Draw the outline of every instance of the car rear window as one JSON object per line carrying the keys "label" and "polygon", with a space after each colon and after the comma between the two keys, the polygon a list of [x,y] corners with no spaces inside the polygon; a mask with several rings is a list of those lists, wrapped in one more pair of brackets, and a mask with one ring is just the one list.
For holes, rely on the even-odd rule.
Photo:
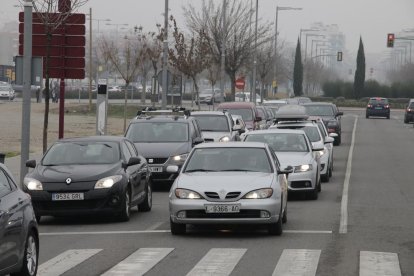
{"label": "car rear window", "polygon": [[370,104],[388,104],[388,99],[382,98],[371,98],[369,101]]}

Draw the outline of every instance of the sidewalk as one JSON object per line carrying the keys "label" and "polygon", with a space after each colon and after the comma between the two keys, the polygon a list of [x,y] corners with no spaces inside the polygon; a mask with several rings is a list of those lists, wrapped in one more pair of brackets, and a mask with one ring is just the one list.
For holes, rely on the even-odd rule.
{"label": "sidewalk", "polygon": [[[20,183],[20,165],[21,157],[20,155],[18,156],[7,158],[5,158],[5,164],[7,167],[12,173],[17,183],[21,188],[22,183]],[[42,153],[33,153],[29,155],[30,159],[30,160],[35,159],[38,163],[43,155]]]}

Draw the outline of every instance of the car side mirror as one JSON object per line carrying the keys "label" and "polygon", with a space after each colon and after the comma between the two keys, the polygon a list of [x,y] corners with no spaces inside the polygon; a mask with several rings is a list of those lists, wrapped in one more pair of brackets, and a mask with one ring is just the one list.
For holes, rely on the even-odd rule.
{"label": "car side mirror", "polygon": [[336,116],[343,116],[343,112],[337,112]]}
{"label": "car side mirror", "polygon": [[329,137],[335,138],[339,136],[337,133],[331,132],[333,133],[329,133]]}
{"label": "car side mirror", "polygon": [[130,158],[126,164],[125,167],[127,167],[139,164],[141,163],[141,159],[138,157],[130,157]]}
{"label": "car side mirror", "polygon": [[289,175],[287,174],[293,173],[294,168],[291,166],[287,166],[287,167],[278,171],[279,174],[284,174]]}
{"label": "car side mirror", "polygon": [[316,143],[312,143],[312,151],[320,151],[324,150],[324,145],[320,142],[314,142]]}
{"label": "car side mirror", "polygon": [[26,167],[31,168],[35,168],[36,166],[36,160],[29,160],[27,161],[26,162]]}
{"label": "car side mirror", "polygon": [[177,173],[179,171],[179,167],[175,165],[169,165],[171,166],[167,166],[166,171],[169,173]]}
{"label": "car side mirror", "polygon": [[255,120],[255,122],[259,122],[262,121],[262,117],[258,116],[260,117],[256,117]]}
{"label": "car side mirror", "polygon": [[193,145],[197,145],[203,143],[204,141],[204,139],[200,137],[197,137],[193,139]]}
{"label": "car side mirror", "polygon": [[241,125],[234,125],[233,127],[233,131],[240,131],[241,129]]}
{"label": "car side mirror", "polygon": [[325,142],[325,144],[329,143],[333,143],[334,142],[334,138],[332,137],[326,137]]}

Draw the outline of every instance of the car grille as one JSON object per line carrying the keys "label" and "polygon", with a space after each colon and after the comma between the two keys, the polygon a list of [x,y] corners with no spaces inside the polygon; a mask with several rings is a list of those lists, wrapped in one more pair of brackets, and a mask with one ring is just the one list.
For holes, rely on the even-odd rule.
{"label": "car grille", "polygon": [[92,210],[99,207],[102,202],[103,201],[95,200],[83,200],[78,201],[64,201],[42,202],[33,202],[33,205],[35,209],[44,210],[65,211],[78,210]]}
{"label": "car grille", "polygon": [[207,142],[214,142],[214,139],[210,138],[204,138],[204,141]]}
{"label": "car grille", "polygon": [[186,218],[219,218],[217,219],[224,218],[234,219],[245,218],[260,218],[260,210],[242,210],[241,209],[239,213],[207,213],[203,210],[188,210],[190,211],[186,211]]}
{"label": "car grille", "polygon": [[[149,157],[147,158],[146,158],[149,164],[163,164],[169,159],[167,158],[155,158]],[[153,160],[152,161],[152,162],[149,161]]]}
{"label": "car grille", "polygon": [[[241,192],[230,192],[226,195],[225,199],[234,199],[240,196]],[[212,199],[220,199],[219,195],[217,194],[219,193],[213,192],[205,192],[204,194],[208,197]]]}
{"label": "car grille", "polygon": [[294,181],[290,183],[291,188],[311,188],[312,186],[311,187],[311,182],[309,181]]}

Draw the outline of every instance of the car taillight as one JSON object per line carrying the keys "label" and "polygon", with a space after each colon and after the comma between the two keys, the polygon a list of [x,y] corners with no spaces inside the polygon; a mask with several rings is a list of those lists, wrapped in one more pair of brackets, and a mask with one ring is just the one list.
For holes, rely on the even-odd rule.
{"label": "car taillight", "polygon": [[411,112],[412,110],[409,108],[407,108],[407,112]]}
{"label": "car taillight", "polygon": [[389,108],[389,105],[385,105],[385,108]]}
{"label": "car taillight", "polygon": [[368,104],[367,107],[370,108],[373,106],[370,104]]}
{"label": "car taillight", "polygon": [[333,128],[328,128],[328,132],[335,132],[335,129]]}

